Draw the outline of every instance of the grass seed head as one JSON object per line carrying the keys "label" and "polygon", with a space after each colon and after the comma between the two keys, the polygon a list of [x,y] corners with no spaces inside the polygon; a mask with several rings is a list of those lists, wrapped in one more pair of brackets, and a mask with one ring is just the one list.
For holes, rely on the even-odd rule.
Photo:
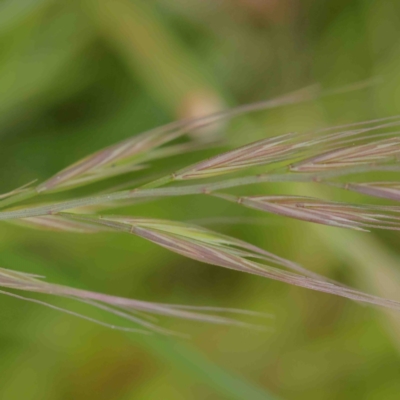
{"label": "grass seed head", "polygon": [[[189,223],[140,217],[96,215],[97,211],[142,201],[156,200],[164,196],[212,195],[256,209],[301,220],[333,226],[361,230],[376,228],[399,230],[398,207],[347,204],[299,196],[249,196],[237,197],[219,193],[220,190],[264,182],[313,182],[317,184],[327,184],[369,195],[396,201],[400,201],[400,186],[398,182],[336,183],[337,178],[377,171],[399,172],[400,140],[397,131],[393,127],[400,124],[399,116],[341,126],[304,134],[292,133],[261,140],[215,156],[154,180],[143,172],[141,181],[145,186],[129,186],[127,191],[119,187],[89,196],[14,208],[15,204],[49,192],[65,190],[146,168],[150,161],[204,148],[204,144],[189,141],[177,144],[169,143],[187,133],[246,112],[275,107],[314,98],[319,95],[307,90],[274,100],[241,107],[193,120],[180,121],[142,134],[101,150],[68,167],[35,188],[22,187],[0,196],[0,221],[8,220],[31,228],[88,233],[107,231],[123,232],[141,237],[173,252],[198,261],[356,300],[400,310],[400,303],[369,295],[337,284],[307,270],[293,262],[268,252],[249,243]],[[56,295],[75,299],[131,321],[151,331],[166,332],[157,326],[149,313],[224,324],[234,322],[227,318],[202,312],[208,310],[143,302],[50,284],[30,275],[0,269],[0,285],[7,288]],[[179,180],[216,178],[213,182],[197,185],[177,184],[159,188]],[[280,162],[278,172],[271,170],[251,176],[247,170],[253,167],[266,167]],[[239,171],[243,176],[231,179],[217,178]],[[35,299],[27,299],[44,305],[52,306]],[[75,212],[88,212],[92,214],[84,215]],[[10,292],[13,297],[23,297]]]}

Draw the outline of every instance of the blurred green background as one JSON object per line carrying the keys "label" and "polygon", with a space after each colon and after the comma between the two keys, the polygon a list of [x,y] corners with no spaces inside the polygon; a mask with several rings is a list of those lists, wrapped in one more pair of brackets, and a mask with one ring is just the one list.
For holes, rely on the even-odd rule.
{"label": "blurred green background", "polygon": [[[275,97],[317,82],[330,89],[379,76],[382,82],[366,90],[250,115],[219,128],[231,146],[290,131],[299,131],[397,114],[400,97],[400,1],[336,0],[0,0],[0,182],[2,193],[37,178],[42,180],[85,155],[117,141],[175,119],[196,116],[226,107]],[[45,275],[49,281],[116,295],[152,301],[240,308],[272,313],[276,318],[262,322],[269,330],[263,333],[171,319],[161,321],[167,327],[192,335],[191,340],[166,339],[118,332],[43,307],[4,296],[0,299],[0,398],[5,400],[154,399],[398,399],[400,391],[400,316],[331,296],[183,259],[138,238],[111,233],[88,236],[60,233],[39,232],[2,224],[0,228],[0,258],[2,267]],[[400,258],[398,250],[398,234],[356,233],[263,215],[218,200],[192,197],[140,204],[121,211],[135,215],[191,220],[227,216],[260,217],[260,223],[252,225],[213,224],[212,228],[240,237],[316,271],[371,293],[400,299]],[[249,189],[259,193],[321,193],[322,188],[293,185],[260,186]],[[209,152],[186,155],[158,165],[167,169],[206,157]],[[80,308],[67,300],[44,298],[59,306]],[[325,192],[340,199],[341,192]],[[107,315],[92,313],[96,317],[107,320]]]}

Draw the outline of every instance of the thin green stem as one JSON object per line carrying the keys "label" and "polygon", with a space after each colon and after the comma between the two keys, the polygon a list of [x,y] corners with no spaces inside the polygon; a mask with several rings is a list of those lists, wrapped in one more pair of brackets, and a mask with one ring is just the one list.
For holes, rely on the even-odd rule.
{"label": "thin green stem", "polygon": [[263,175],[236,178],[220,182],[204,184],[170,187],[166,188],[140,189],[128,190],[107,194],[76,199],[58,203],[17,210],[0,212],[0,220],[7,220],[55,214],[61,211],[85,206],[96,205],[119,200],[136,198],[169,197],[204,194],[209,194],[215,191],[225,189],[253,184],[269,182],[309,182],[324,183],[324,179],[329,179],[351,174],[366,172],[385,171],[400,171],[399,166],[374,166],[368,165],[336,170],[320,172],[319,174],[301,173],[295,173]]}

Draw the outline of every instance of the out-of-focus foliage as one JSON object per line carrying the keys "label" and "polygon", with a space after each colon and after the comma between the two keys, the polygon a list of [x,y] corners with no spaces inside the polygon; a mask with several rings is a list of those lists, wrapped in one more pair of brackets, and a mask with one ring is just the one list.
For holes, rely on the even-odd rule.
{"label": "out-of-focus foliage", "polygon": [[[281,133],[306,130],[398,114],[400,78],[399,5],[397,1],[201,0],[73,0],[62,2],[51,0],[1,1],[0,6],[0,161],[1,193],[37,178],[42,181],[85,155],[147,129],[178,118],[196,116],[226,107],[277,96],[317,82],[330,89],[376,77],[381,81],[371,88],[239,119],[220,128],[228,144],[239,144]],[[400,316],[334,297],[209,266],[181,258],[140,239],[108,232],[84,237],[71,233],[37,232],[2,223],[0,230],[1,267],[44,275],[52,282],[150,301],[243,308],[273,313],[276,318],[265,323],[272,329],[266,333],[167,319],[164,326],[193,335],[189,342],[121,333],[33,304],[2,296],[0,306],[0,399],[271,399],[398,399],[399,387]],[[300,263],[314,271],[375,294],[399,299],[400,281],[399,234],[350,232],[262,214],[214,199],[193,197],[138,204],[126,208],[126,214],[159,218],[193,220],[216,217],[213,228],[251,242]],[[255,193],[309,195],[318,190],[313,186],[261,184]],[[220,224],[218,217],[261,217],[258,224]],[[181,156],[176,162],[185,165],[204,158],[204,153]],[[329,188],[330,195],[340,200],[343,193]],[[53,303],[61,307],[72,304],[57,298]],[[132,172],[132,180],[140,179],[141,171]],[[214,133],[202,130],[201,136]]]}

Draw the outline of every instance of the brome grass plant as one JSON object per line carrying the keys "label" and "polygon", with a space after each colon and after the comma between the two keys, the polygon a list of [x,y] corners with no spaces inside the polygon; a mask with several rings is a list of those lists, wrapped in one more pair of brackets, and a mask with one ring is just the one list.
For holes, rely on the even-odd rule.
{"label": "brome grass plant", "polygon": [[[33,182],[0,196],[0,221],[35,229],[50,229],[60,233],[70,231],[80,234],[94,234],[105,231],[110,235],[116,232],[137,236],[185,257],[209,264],[255,275],[318,291],[324,292],[379,306],[400,310],[400,302],[367,294],[332,281],[306,269],[295,262],[246,242],[189,222],[118,214],[118,207],[140,201],[156,201],[166,197],[182,197],[191,195],[212,197],[216,201],[232,202],[267,213],[334,227],[364,231],[372,229],[400,230],[400,207],[392,203],[400,200],[400,184],[397,179],[400,168],[400,142],[399,133],[400,117],[396,116],[335,127],[313,132],[289,133],[267,138],[226,151],[187,166],[171,166],[169,171],[151,170],[154,161],[215,146],[214,142],[202,143],[191,132],[241,114],[312,99],[325,94],[310,88],[275,100],[242,107],[198,119],[181,121],[143,133],[99,151],[73,164],[41,183]],[[155,303],[118,297],[46,282],[40,277],[20,272],[0,269],[1,293],[57,309],[113,328],[135,332],[172,334],[157,324],[152,315],[161,315],[213,323],[251,327],[255,326],[226,316],[227,312],[257,316],[263,315],[242,310]],[[392,204],[357,204],[282,193],[278,195],[246,195],[246,187],[255,184],[273,185],[281,182],[306,183],[332,187],[390,201]],[[75,299],[134,323],[135,327],[113,325],[42,301],[21,296],[20,291],[41,293]],[[128,181],[123,186],[124,190],[115,189],[114,178],[121,178],[134,171],[140,173],[140,179],[135,183]],[[91,195],[75,196],[82,187],[92,191]],[[375,175],[378,171],[385,178],[376,182]],[[97,189],[100,180],[107,188]],[[67,196],[60,202],[59,196]],[[241,192],[234,195],[231,190]]]}

